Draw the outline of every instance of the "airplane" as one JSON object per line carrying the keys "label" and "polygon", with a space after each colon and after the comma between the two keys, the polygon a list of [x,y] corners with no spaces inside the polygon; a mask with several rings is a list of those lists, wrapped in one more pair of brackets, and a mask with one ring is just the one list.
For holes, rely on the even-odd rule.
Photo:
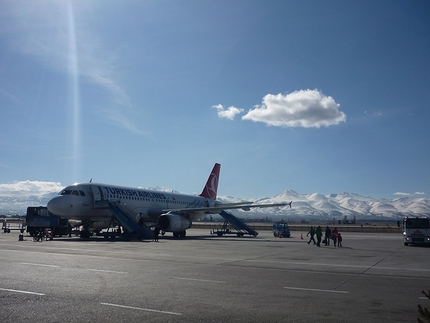
{"label": "airplane", "polygon": [[231,209],[240,209],[248,211],[252,208],[262,208],[291,205],[291,203],[259,204],[254,205],[250,202],[229,203],[224,204],[216,200],[220,170],[220,164],[216,162],[200,195],[189,195],[177,193],[95,183],[79,183],[66,187],[47,203],[48,210],[53,214],[73,220],[81,221],[84,233],[88,236],[90,228],[107,228],[113,216],[107,204],[115,202],[125,205],[132,211],[134,216],[138,215],[143,222],[157,225],[164,232],[172,232],[175,237],[185,237],[187,229],[191,227],[192,222],[211,214],[218,214],[224,210]]}

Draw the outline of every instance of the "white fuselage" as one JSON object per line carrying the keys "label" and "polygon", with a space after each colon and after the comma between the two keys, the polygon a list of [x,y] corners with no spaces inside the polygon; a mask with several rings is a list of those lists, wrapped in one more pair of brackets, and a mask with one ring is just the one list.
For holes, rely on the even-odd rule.
{"label": "white fuselage", "polygon": [[[49,201],[47,206],[49,211],[53,214],[71,219],[79,220],[98,221],[107,221],[113,216],[108,207],[100,207],[103,203],[115,200],[125,204],[137,214],[141,213],[145,222],[157,222],[158,217],[164,212],[177,209],[197,208],[213,206],[216,201],[199,196],[165,192],[103,184],[91,183],[80,183],[65,188],[55,197]],[[206,212],[196,212],[189,220],[193,221],[205,216]]]}

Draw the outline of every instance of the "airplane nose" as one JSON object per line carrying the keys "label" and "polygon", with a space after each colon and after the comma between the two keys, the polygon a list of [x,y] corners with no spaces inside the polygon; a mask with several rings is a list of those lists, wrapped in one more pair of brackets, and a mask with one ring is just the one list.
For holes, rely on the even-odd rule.
{"label": "airplane nose", "polygon": [[55,215],[62,215],[61,199],[59,197],[55,197],[48,201],[47,205],[48,211]]}

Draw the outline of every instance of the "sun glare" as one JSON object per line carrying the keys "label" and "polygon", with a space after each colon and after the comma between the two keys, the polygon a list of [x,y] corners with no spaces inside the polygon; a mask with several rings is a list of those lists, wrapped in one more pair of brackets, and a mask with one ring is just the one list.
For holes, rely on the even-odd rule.
{"label": "sun glare", "polygon": [[73,114],[72,124],[73,134],[73,143],[72,141],[73,153],[72,159],[73,167],[73,180],[76,181],[80,176],[81,167],[80,134],[80,108],[79,85],[78,57],[77,53],[75,24],[73,6],[71,0],[68,3],[68,44],[69,50],[68,57],[70,85],[69,90],[70,104]]}

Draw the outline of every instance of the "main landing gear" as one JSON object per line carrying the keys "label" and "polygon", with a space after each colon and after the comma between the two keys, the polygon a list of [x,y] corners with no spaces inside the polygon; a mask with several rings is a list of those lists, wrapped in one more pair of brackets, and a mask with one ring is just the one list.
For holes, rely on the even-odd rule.
{"label": "main landing gear", "polygon": [[185,238],[186,236],[186,230],[182,230],[184,231],[177,232],[173,232],[173,236],[176,238]]}
{"label": "main landing gear", "polygon": [[92,223],[91,221],[82,221],[82,228],[80,232],[80,237],[83,238],[87,239],[90,238],[90,231],[89,229]]}

